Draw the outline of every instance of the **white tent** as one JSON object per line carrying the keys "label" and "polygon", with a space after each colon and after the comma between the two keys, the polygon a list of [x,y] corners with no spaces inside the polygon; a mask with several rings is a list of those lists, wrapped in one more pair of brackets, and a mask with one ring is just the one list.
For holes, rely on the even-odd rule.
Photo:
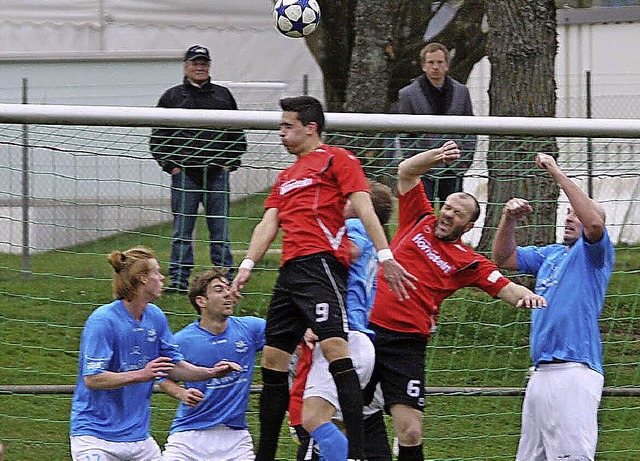
{"label": "white tent", "polygon": [[[277,109],[277,100],[284,95],[300,94],[305,91],[322,99],[322,75],[303,40],[284,37],[276,31],[271,18],[272,0],[0,0],[0,103],[20,102],[23,79],[28,79],[28,98],[30,103],[141,106],[153,106],[164,89],[179,82],[182,77],[182,55],[189,44],[200,43],[210,48],[213,56],[212,78],[231,86],[241,109]],[[624,47],[611,47],[611,43],[633,43],[640,32],[640,7],[559,10],[558,105],[558,116],[584,116],[584,70],[592,70],[595,84],[592,92],[594,117],[638,118],[638,76],[640,59]],[[614,198],[619,205],[613,214],[632,224],[616,228],[623,241],[638,242],[637,217],[637,198],[636,175],[612,182],[596,187],[596,198]],[[489,63],[484,59],[476,67],[469,80],[476,115],[488,114]],[[242,170],[234,175],[235,189],[250,192],[270,183],[267,177],[263,183],[245,177],[251,170]],[[610,140],[605,155],[635,155],[637,145],[624,140]],[[19,185],[9,176],[18,172],[9,168],[0,173],[0,183]],[[145,171],[145,181],[166,182],[167,178],[156,167],[153,178]]]}
{"label": "white tent", "polygon": [[[3,0],[0,4],[0,69],[6,69],[9,63],[24,67],[27,62],[80,61],[149,61],[180,60],[185,49],[196,42],[211,48],[214,63],[213,75],[216,80],[229,81],[276,81],[290,84],[294,93],[302,90],[302,76],[306,74],[311,85],[310,93],[320,96],[322,89],[320,71],[303,40],[284,37],[274,28],[271,14],[272,4],[270,0],[179,0]],[[180,67],[174,65],[177,69],[171,76],[171,83],[180,75]]]}
{"label": "white tent", "polygon": [[[307,93],[323,99],[321,72],[302,39],[284,37],[273,27],[271,0],[0,0],[0,103],[20,103],[24,92],[30,104],[78,104],[82,105],[155,106],[163,91],[183,80],[182,57],[187,47],[197,43],[210,47],[213,61],[212,78],[231,88],[240,109],[278,110],[277,101],[283,96]],[[33,168],[36,172],[52,155],[57,159],[56,176],[39,177],[30,185],[33,196],[30,213],[35,222],[48,223],[32,227],[30,234],[35,249],[67,246],[109,234],[112,222],[117,221],[128,228],[168,219],[168,177],[146,153],[146,130],[131,130],[129,134],[118,134],[118,145],[140,150],[140,160],[102,159],[99,168],[91,168],[92,156],[87,156],[64,163],[63,155],[40,149],[33,149]],[[5,184],[0,202],[0,234],[7,236],[6,242],[20,241],[20,168],[4,168],[0,173],[0,183]],[[272,183],[274,173],[271,169],[242,168],[231,177],[234,197],[266,188]],[[246,166],[258,164],[264,149],[278,150],[278,136],[249,133],[251,151],[242,159]],[[60,178],[67,173],[72,177],[122,178],[120,185],[135,184],[134,190],[123,190],[114,198],[112,188],[96,188],[93,181],[76,180],[71,184],[60,184]],[[14,165],[20,158],[19,148],[9,145],[0,149],[2,165]],[[58,129],[57,139],[73,140],[76,135],[72,128]],[[20,251],[18,243],[1,243],[0,252]],[[41,145],[46,135],[30,132],[30,143]],[[58,206],[61,197],[69,198],[68,203],[83,203],[83,206]],[[58,232],[69,225],[78,231]],[[290,155],[284,155],[283,162],[291,161]],[[100,137],[110,137],[106,128]],[[136,201],[136,206],[124,206],[132,201]]]}

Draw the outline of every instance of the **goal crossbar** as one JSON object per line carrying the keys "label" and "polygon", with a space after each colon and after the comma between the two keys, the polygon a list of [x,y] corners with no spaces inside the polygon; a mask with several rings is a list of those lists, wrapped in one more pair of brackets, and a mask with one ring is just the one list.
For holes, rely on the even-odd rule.
{"label": "goal crossbar", "polygon": [[[334,113],[326,113],[326,126],[328,130],[343,131],[412,132],[439,132],[496,135],[567,136],[635,138],[640,137],[640,120],[630,119],[594,119],[541,117],[449,116],[391,114]],[[254,129],[276,130],[280,122],[280,113],[275,111],[249,111],[178,109],[131,107],[17,104],[0,104],[0,123],[21,124],[104,126],[171,127]]]}

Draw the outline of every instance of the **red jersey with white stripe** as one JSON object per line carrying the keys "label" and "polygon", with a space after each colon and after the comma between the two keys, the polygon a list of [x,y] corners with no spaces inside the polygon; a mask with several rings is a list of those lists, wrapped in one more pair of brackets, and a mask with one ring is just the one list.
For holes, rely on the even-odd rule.
{"label": "red jersey with white stripe", "polygon": [[368,184],[359,160],[350,152],[342,148],[323,144],[315,150],[301,157],[291,166],[279,174],[269,196],[265,202],[265,209],[277,208],[281,227],[284,232],[282,248],[282,264],[293,258],[325,252],[333,253],[343,265],[349,266],[349,246],[343,213],[348,196],[357,191],[369,191]]}
{"label": "red jersey with white stripe", "polygon": [[400,301],[396,293],[391,290],[381,270],[378,275],[378,289],[369,320],[379,326],[398,332],[415,333],[428,338],[435,329],[442,301],[460,288],[470,286],[478,287],[493,297],[510,281],[499,272],[496,265],[461,242],[441,240],[434,235],[434,227],[437,219],[432,206],[425,194],[423,183],[419,184],[404,195],[399,195],[399,226],[396,234],[390,245],[395,259],[419,280],[415,282],[417,290],[408,290],[411,299]]}

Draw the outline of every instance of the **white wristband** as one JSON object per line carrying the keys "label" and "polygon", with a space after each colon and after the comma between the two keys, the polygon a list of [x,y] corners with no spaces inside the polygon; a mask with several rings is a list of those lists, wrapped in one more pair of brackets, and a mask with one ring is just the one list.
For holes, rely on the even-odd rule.
{"label": "white wristband", "polygon": [[255,264],[255,263],[252,259],[248,258],[245,258],[241,263],[239,266],[239,269],[247,269],[252,270]]}
{"label": "white wristband", "polygon": [[385,248],[378,251],[378,261],[381,263],[388,260],[394,259],[392,252],[389,248]]}

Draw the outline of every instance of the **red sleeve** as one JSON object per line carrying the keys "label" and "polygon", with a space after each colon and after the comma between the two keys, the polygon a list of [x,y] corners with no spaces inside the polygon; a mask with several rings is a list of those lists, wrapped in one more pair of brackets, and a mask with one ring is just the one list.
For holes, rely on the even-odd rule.
{"label": "red sleeve", "polygon": [[432,205],[425,194],[424,185],[421,180],[418,185],[404,194],[398,194],[399,204],[399,215],[398,219],[399,229],[414,225],[420,218],[427,214],[433,214],[434,210]]}
{"label": "red sleeve", "polygon": [[271,190],[269,195],[265,201],[264,206],[265,211],[270,208],[276,208],[280,209],[280,196],[279,191],[280,177],[279,175],[277,179],[274,183]]}
{"label": "red sleeve", "polygon": [[473,280],[469,280],[469,285],[474,286],[481,289],[491,296],[495,298],[500,290],[510,282],[510,280],[501,274],[497,266],[486,258],[483,257],[479,262],[478,260],[479,266],[476,270],[467,271],[471,274],[473,274]]}
{"label": "red sleeve", "polygon": [[345,149],[339,148],[332,148],[333,158],[333,173],[336,178],[338,184],[343,195],[347,196],[354,192],[361,191],[369,192],[369,188],[367,180],[360,162],[356,156]]}

